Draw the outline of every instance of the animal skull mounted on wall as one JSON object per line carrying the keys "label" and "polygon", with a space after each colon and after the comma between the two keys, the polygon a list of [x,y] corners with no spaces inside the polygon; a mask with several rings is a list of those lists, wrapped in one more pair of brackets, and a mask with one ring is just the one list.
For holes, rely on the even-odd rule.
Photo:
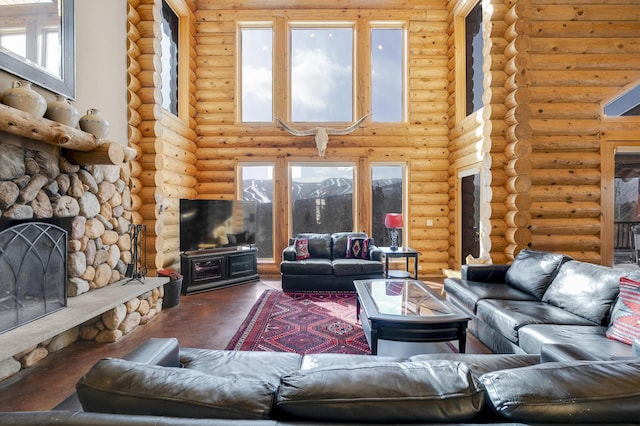
{"label": "animal skull mounted on wall", "polygon": [[347,128],[341,129],[337,129],[322,127],[317,127],[307,130],[298,130],[293,128],[278,118],[274,117],[277,122],[286,130],[294,136],[309,136],[314,135],[317,149],[320,156],[324,156],[325,154],[329,138],[329,135],[346,135],[351,133],[360,126],[360,125],[368,115],[367,114]]}

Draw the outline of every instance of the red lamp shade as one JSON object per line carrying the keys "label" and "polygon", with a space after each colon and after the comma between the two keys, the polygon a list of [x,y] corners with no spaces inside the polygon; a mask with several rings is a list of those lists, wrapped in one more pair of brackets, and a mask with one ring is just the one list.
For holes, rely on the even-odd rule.
{"label": "red lamp shade", "polygon": [[403,228],[403,217],[401,213],[387,213],[385,216],[385,227],[391,229]]}

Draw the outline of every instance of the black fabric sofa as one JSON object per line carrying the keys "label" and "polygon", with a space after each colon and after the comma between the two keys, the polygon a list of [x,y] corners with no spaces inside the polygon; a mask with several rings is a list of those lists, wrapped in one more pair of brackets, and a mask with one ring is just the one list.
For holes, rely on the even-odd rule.
{"label": "black fabric sofa", "polygon": [[[509,355],[427,354],[404,358],[338,354],[301,355],[286,353],[254,352],[180,348],[176,339],[150,339],[125,359],[105,358],[96,363],[77,385],[77,394],[85,410],[0,413],[0,424],[27,425],[232,425],[373,424],[580,424],[631,424],[640,418],[640,358],[614,361],[598,361],[588,353],[555,346],[541,355],[513,354]],[[583,356],[583,360],[571,359],[572,355]]]}
{"label": "black fabric sofa", "polygon": [[631,356],[634,350],[631,345],[607,338],[605,334],[621,305],[618,300],[620,277],[633,275],[628,271],[576,261],[562,254],[527,249],[521,251],[511,265],[463,265],[461,278],[448,278],[443,281],[447,299],[470,316],[469,331],[495,353],[520,353],[539,354],[543,344],[574,344],[590,352],[599,354],[602,359]]}
{"label": "black fabric sofa", "polygon": [[[346,253],[349,238],[368,238],[367,233],[357,232],[340,232],[331,234],[319,233],[302,233],[291,239],[288,246],[283,250],[280,268],[282,280],[282,291],[354,291],[353,280],[366,279],[384,278],[383,252],[371,241],[366,258],[348,258]],[[308,243],[308,252],[311,257],[304,259],[296,259],[295,239],[306,239]]]}

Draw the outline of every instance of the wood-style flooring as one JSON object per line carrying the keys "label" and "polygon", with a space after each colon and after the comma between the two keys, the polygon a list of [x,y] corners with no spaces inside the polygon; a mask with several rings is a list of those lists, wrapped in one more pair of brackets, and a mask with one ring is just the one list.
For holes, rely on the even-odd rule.
{"label": "wood-style flooring", "polygon": [[[146,325],[138,328],[115,343],[101,343],[78,341],[66,348],[51,354],[33,367],[22,370],[17,374],[0,383],[0,411],[50,410],[75,392],[75,384],[79,379],[95,362],[104,357],[118,357],[126,354],[150,337],[177,337],[181,346],[216,349],[224,349],[261,293],[268,288],[281,288],[280,280],[263,280],[259,282],[245,284],[181,297],[179,305],[165,310],[161,314]],[[490,353],[490,351],[469,334],[467,341],[467,353]]]}

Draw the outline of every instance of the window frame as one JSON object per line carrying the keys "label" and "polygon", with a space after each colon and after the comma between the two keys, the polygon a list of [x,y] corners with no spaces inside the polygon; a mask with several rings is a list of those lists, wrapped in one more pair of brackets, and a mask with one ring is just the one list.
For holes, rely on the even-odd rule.
{"label": "window frame", "polygon": [[258,251],[258,261],[272,261],[276,259],[277,248],[276,215],[276,203],[278,203],[277,197],[278,197],[275,183],[277,179],[276,174],[278,163],[275,161],[261,161],[257,162],[249,161],[238,161],[236,166],[237,184],[236,193],[239,195],[235,198],[242,200],[243,198],[243,168],[254,167],[271,167],[272,192],[271,197],[272,210],[271,231],[272,255],[269,257],[260,256],[260,251]]}
{"label": "window frame", "polygon": [[356,120],[358,115],[357,90],[357,77],[359,72],[358,61],[358,41],[359,29],[358,22],[354,20],[331,20],[326,22],[315,20],[303,21],[299,20],[287,21],[286,28],[286,56],[287,60],[285,66],[287,102],[286,103],[286,116],[289,121],[292,121],[293,86],[293,75],[292,70],[293,66],[292,29],[311,29],[316,28],[320,30],[335,28],[350,28],[352,31],[352,49],[351,62],[352,66],[351,75],[351,121],[296,121],[295,124],[334,123],[350,123]]}
{"label": "window frame", "polygon": [[[408,79],[408,44],[407,23],[402,21],[371,21],[369,24],[369,78],[370,82],[369,87],[369,103],[368,107],[372,114],[370,121],[377,123],[395,123],[393,124],[406,123],[408,120]],[[401,53],[402,57],[401,62],[401,76],[402,80],[401,87],[401,121],[376,121],[373,112],[373,86],[372,59],[372,53],[374,48],[371,44],[372,35],[374,30],[380,30],[382,29],[399,29],[402,35],[401,46]]]}
{"label": "window frame", "polygon": [[357,214],[359,190],[358,185],[358,171],[359,164],[357,160],[345,159],[341,161],[329,162],[320,162],[301,159],[293,159],[287,162],[286,166],[287,180],[287,191],[285,195],[287,199],[287,233],[291,236],[295,235],[293,229],[293,199],[291,195],[293,184],[292,167],[352,167],[352,201],[351,199],[352,217],[351,230],[356,230],[358,225],[358,218]]}
{"label": "window frame", "polygon": [[[477,5],[482,5],[482,0],[462,0],[453,11],[454,17],[454,30],[455,66],[456,102],[455,108],[456,122],[460,122],[470,115],[476,114],[484,108],[482,107],[470,114],[467,114],[467,86],[466,82],[467,76],[467,60],[466,37],[466,18]],[[484,32],[483,26],[481,23],[481,32]],[[484,7],[483,9],[483,20],[484,18]]]}
{"label": "window frame", "polygon": [[[176,116],[185,123],[189,123],[190,109],[190,92],[189,88],[190,60],[189,53],[191,50],[189,29],[191,25],[190,10],[185,0],[162,0],[176,15],[178,19],[178,41],[177,46],[178,50],[177,73],[178,77],[177,86],[177,99],[178,103],[177,110],[177,115],[166,109],[161,102],[159,103],[165,113]],[[160,55],[161,66],[165,66]]]}
{"label": "window frame", "polygon": [[[236,122],[244,124],[257,125],[267,124],[269,125],[273,124],[273,116],[277,116],[276,109],[275,89],[276,85],[275,69],[276,67],[276,30],[274,21],[238,21],[237,26],[236,37],[239,42],[236,45],[237,71],[236,98],[238,101],[236,104]],[[271,47],[271,75],[272,79],[271,84],[271,119],[267,121],[244,121],[243,116],[243,110],[244,106],[243,97],[243,63],[242,58],[243,54],[242,37],[242,29],[270,29],[272,34]]]}
{"label": "window frame", "polygon": [[[409,167],[406,162],[372,162],[368,164],[369,178],[369,192],[371,197],[369,204],[371,207],[369,212],[370,218],[370,223],[369,236],[376,238],[373,234],[374,221],[373,218],[373,192],[374,188],[373,171],[374,167],[401,167],[402,171],[402,212],[398,212],[403,214],[403,231],[401,234],[401,240],[398,245],[405,246],[409,245],[408,231],[408,208],[409,204],[408,195]],[[382,244],[376,241],[376,245],[380,245]],[[389,213],[399,213],[397,212],[386,212]]]}

